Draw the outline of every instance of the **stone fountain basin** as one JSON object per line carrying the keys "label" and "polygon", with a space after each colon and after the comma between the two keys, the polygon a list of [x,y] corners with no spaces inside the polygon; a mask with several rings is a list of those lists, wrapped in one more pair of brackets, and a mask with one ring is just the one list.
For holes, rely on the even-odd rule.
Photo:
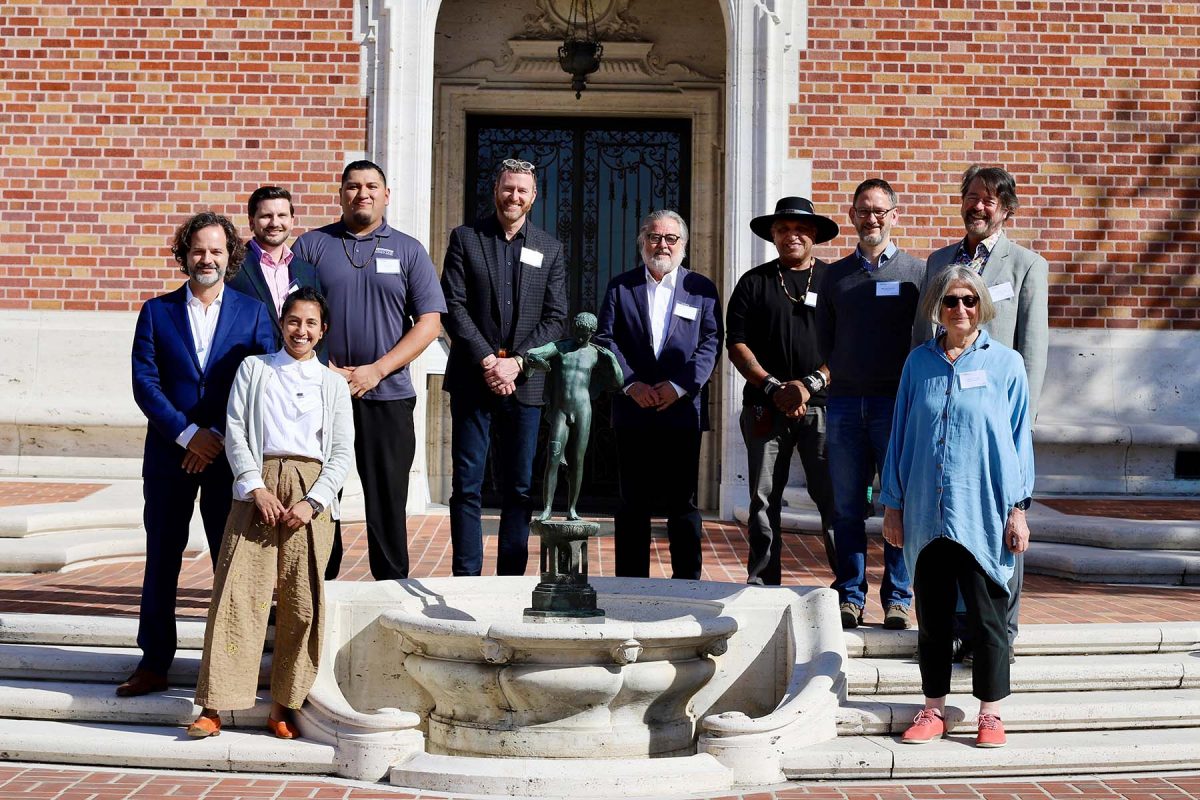
{"label": "stone fountain basin", "polygon": [[755,587],[726,583],[640,579],[594,578],[599,607],[608,611],[603,622],[523,622],[522,613],[538,580],[532,577],[422,579],[327,584],[327,630],[317,681],[299,718],[302,736],[335,746],[338,774],[371,781],[389,776],[395,784],[432,791],[498,795],[604,797],[712,791],[783,780],[780,759],[799,748],[834,737],[837,706],[845,691],[842,664],[846,656],[834,591],[816,587]]}

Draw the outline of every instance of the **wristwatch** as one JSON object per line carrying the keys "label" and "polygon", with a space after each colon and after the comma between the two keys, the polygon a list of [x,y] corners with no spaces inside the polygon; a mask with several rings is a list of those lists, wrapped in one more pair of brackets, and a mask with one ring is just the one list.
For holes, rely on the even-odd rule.
{"label": "wristwatch", "polygon": [[320,515],[324,511],[324,506],[311,497],[305,497],[304,499],[310,506],[313,510],[314,516]]}
{"label": "wristwatch", "polygon": [[1022,500],[1014,504],[1014,508],[1019,510],[1026,511],[1030,508],[1032,501],[1031,497],[1027,497]]}

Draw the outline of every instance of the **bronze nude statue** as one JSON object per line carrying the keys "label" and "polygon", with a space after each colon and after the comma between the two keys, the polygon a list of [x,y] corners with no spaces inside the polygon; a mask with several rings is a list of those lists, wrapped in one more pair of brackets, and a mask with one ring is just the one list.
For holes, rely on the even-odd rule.
{"label": "bronze nude statue", "polygon": [[548,449],[544,482],[544,509],[538,520],[545,521],[551,519],[553,499],[557,485],[559,465],[568,467],[568,521],[581,519],[576,510],[583,475],[584,457],[589,442],[593,399],[606,389],[619,389],[624,383],[623,373],[614,355],[608,350],[590,341],[597,328],[597,318],[591,313],[583,312],[576,315],[572,323],[573,337],[546,344],[525,353],[525,371],[541,370],[549,372],[548,384],[550,388]]}

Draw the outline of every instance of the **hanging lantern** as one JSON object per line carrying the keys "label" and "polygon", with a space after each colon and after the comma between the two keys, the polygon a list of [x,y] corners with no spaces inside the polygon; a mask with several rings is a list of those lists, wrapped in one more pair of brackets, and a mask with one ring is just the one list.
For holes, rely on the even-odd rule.
{"label": "hanging lantern", "polygon": [[603,52],[603,47],[598,38],[595,15],[591,0],[572,0],[570,14],[568,20],[567,37],[558,52],[560,66],[562,70],[572,76],[571,86],[575,90],[577,99],[581,99],[581,93],[586,87],[586,77],[598,70]]}

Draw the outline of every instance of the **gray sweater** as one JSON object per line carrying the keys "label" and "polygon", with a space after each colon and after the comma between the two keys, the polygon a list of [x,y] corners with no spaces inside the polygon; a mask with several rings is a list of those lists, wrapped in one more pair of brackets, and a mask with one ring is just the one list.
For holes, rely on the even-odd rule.
{"label": "gray sweater", "polygon": [[821,353],[831,372],[829,396],[895,396],[904,364],[909,353],[911,332],[926,268],[926,262],[897,249],[894,256],[871,274],[862,268],[857,251],[829,266],[819,293],[817,308],[817,328]]}

